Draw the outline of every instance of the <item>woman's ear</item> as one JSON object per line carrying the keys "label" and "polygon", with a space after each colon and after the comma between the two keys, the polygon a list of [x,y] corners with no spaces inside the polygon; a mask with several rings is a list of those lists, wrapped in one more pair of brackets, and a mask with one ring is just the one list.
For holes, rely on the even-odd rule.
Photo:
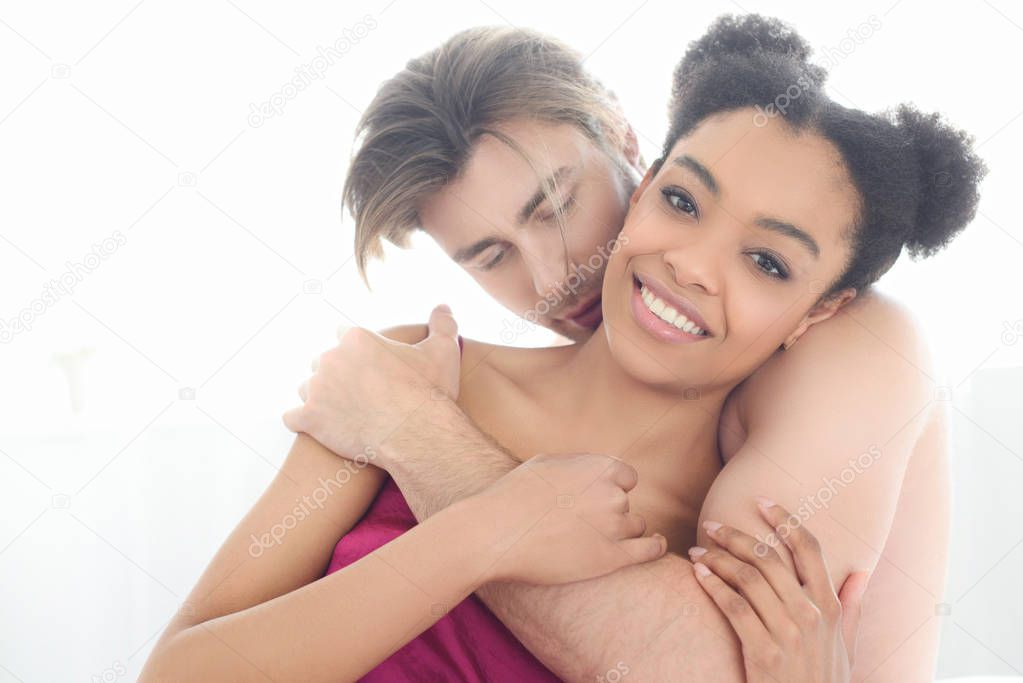
{"label": "woman's ear", "polygon": [[783,344],[783,349],[787,350],[813,325],[831,318],[845,305],[856,297],[858,291],[854,288],[847,288],[816,304],[804,318],[796,330],[792,332]]}

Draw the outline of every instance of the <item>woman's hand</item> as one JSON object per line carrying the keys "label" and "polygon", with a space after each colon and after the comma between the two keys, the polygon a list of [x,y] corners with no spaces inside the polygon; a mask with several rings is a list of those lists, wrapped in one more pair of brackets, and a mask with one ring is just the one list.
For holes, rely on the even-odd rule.
{"label": "woman's hand", "polygon": [[582,453],[578,455],[539,455],[523,463],[471,498],[484,507],[477,519],[493,540],[496,559],[489,573],[489,580],[514,580],[538,584],[559,584],[597,577],[627,566],[660,558],[666,550],[666,540],[660,533],[645,538],[646,523],[642,516],[630,511],[628,493],[638,482],[636,469],[615,457]]}
{"label": "woman's hand", "polygon": [[305,432],[332,451],[343,457],[354,458],[370,449],[376,449],[401,426],[409,416],[434,401],[458,398],[461,359],[457,339],[457,325],[447,306],[438,306],[430,315],[428,336],[417,344],[403,344],[361,328],[351,328],[340,335],[339,344],[319,357],[313,368],[313,375],[298,388],[303,405],[288,411],[283,417],[286,426],[294,432]]}
{"label": "woman's hand", "polygon": [[726,616],[741,641],[747,681],[751,683],[785,681],[815,683],[849,681],[859,620],[861,599],[869,576],[868,572],[853,572],[845,582],[840,595],[836,595],[819,542],[802,524],[791,525],[788,511],[766,499],[760,499],[758,509],[792,553],[798,578],[770,545],[733,528],[706,521],[703,526],[717,546],[709,550],[695,546],[689,551],[699,583]]}

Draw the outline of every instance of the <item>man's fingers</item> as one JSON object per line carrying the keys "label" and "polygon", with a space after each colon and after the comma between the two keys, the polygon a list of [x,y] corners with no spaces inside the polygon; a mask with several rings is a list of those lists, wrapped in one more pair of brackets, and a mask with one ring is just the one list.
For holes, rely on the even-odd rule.
{"label": "man's fingers", "polygon": [[297,433],[304,431],[304,414],[303,407],[296,407],[285,412],[282,419],[286,427],[291,431]]}
{"label": "man's fingers", "polygon": [[638,472],[633,466],[614,457],[617,462],[612,463],[610,474],[612,482],[620,487],[627,492],[632,490],[638,484]]}
{"label": "man's fingers", "polygon": [[646,522],[644,517],[638,513],[628,512],[624,516],[624,521],[622,527],[623,534],[622,538],[629,538],[642,537],[646,530]]}
{"label": "man's fingers", "polygon": [[852,572],[844,582],[838,596],[842,607],[842,624],[843,636],[850,663],[854,662],[860,620],[862,612],[862,600],[868,584],[870,572],[866,571]]}
{"label": "man's fingers", "polygon": [[628,538],[619,542],[619,547],[623,550],[637,563],[648,562],[659,558],[666,552],[667,546],[666,538],[660,534],[655,534],[649,537]]}
{"label": "man's fingers", "polygon": [[449,307],[443,304],[434,308],[430,316],[428,324],[429,328],[429,334],[427,340],[436,336],[455,339],[458,331],[458,327]]}

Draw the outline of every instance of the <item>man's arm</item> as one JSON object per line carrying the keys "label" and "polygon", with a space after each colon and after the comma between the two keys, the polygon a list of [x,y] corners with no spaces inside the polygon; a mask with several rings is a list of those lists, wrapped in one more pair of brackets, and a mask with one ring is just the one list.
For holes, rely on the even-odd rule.
{"label": "man's arm", "polygon": [[[942,602],[947,546],[948,500],[942,403],[938,403],[929,351],[910,312],[887,297],[868,291],[826,322],[811,327],[795,346],[769,360],[740,389],[738,404],[746,439],[711,486],[701,511],[701,520],[713,520],[773,541],[770,529],[757,513],[751,497],[759,494],[772,498],[797,515],[792,525],[804,525],[821,543],[836,587],[854,570],[874,571],[865,597],[854,680],[931,680],[937,647],[939,620],[934,618],[935,605]],[[708,537],[701,527],[699,539],[702,546]],[[780,545],[777,550],[788,560],[787,550]]]}
{"label": "man's arm", "polygon": [[[623,666],[637,680],[692,680],[743,681],[740,647],[725,618],[697,583],[689,561],[671,553],[640,567],[630,567],[600,578],[561,586],[538,586],[515,582],[490,582],[476,593],[538,660],[565,681],[592,680],[623,674]],[[410,416],[402,429],[381,445],[380,455],[420,521],[464,496],[473,494],[519,464],[517,460],[476,427],[451,401],[432,401]],[[401,453],[399,458],[388,458],[391,453]]]}

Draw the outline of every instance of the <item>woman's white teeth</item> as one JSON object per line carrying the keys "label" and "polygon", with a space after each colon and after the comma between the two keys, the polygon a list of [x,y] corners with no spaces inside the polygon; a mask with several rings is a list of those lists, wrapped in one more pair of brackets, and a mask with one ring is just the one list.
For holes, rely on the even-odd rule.
{"label": "woman's white teeth", "polygon": [[706,333],[681,313],[664,301],[653,295],[646,286],[641,286],[641,296],[650,311],[659,318],[690,334],[704,336]]}

